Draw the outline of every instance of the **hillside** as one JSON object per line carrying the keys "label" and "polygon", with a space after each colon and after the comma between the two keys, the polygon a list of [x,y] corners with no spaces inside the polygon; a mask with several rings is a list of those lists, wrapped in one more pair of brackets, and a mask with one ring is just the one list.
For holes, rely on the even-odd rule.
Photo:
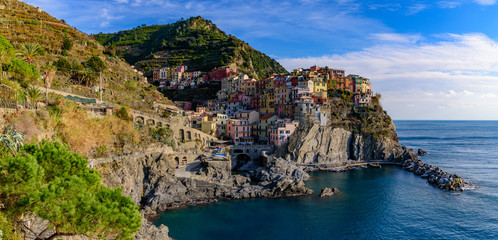
{"label": "hillside", "polygon": [[[0,35],[5,37],[15,48],[16,52],[21,51],[24,46],[30,44],[40,46],[41,50],[35,55],[33,62],[44,76],[43,68],[48,62],[57,66],[57,72],[53,82],[51,88],[89,97],[98,98],[98,93],[95,89],[99,84],[100,71],[102,75],[104,92],[103,100],[144,110],[151,109],[153,102],[160,102],[169,103],[168,99],[164,98],[155,88],[144,81],[143,77],[124,60],[105,54],[106,48],[89,36],[70,26],[63,20],[59,20],[40,9],[16,0],[7,1],[3,0],[0,3]],[[31,84],[38,85],[43,85],[42,80],[37,80]]]}
{"label": "hillside", "polygon": [[215,67],[228,65],[234,67],[254,77],[264,78],[273,73],[285,73],[286,71],[278,62],[253,48],[246,43],[220,30],[214,23],[201,17],[192,17],[188,19],[165,25],[139,26],[133,29],[113,33],[92,35],[95,39],[105,46],[115,46],[118,56],[123,57],[131,64],[144,71],[148,71],[164,66],[173,66],[183,64],[188,66],[190,71],[208,71]]}

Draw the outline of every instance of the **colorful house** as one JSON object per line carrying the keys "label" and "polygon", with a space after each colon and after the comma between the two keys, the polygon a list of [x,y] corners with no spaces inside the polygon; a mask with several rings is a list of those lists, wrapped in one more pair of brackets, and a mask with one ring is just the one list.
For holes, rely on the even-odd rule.
{"label": "colorful house", "polygon": [[209,134],[213,136],[216,134],[217,126],[217,122],[215,121],[205,121],[201,123],[201,131],[205,133]]}
{"label": "colorful house", "polygon": [[259,121],[259,114],[257,111],[251,110],[243,110],[236,113],[235,114],[235,118],[238,119],[242,119],[247,120],[249,124],[251,124]]}
{"label": "colorful house", "polygon": [[[246,119],[229,119],[227,122],[227,134],[234,142],[236,144],[241,142],[241,138],[245,138],[250,137],[251,133],[251,126]],[[244,142],[246,142],[245,139]]]}
{"label": "colorful house", "polygon": [[326,92],[327,90],[327,85],[326,81],[325,81],[321,78],[314,78],[313,81],[313,92]]}
{"label": "colorful house", "polygon": [[354,96],[354,100],[357,107],[369,107],[371,103],[371,94],[365,94],[359,93],[361,94],[357,94]]}
{"label": "colorful house", "polygon": [[275,124],[276,120],[278,119],[276,115],[270,114],[266,114],[262,116],[261,116],[259,121],[259,125],[258,127],[259,133],[258,135],[259,141],[263,142],[267,142],[269,140],[268,129]]}
{"label": "colorful house", "polygon": [[282,120],[277,120],[274,127],[269,128],[269,133],[270,143],[275,145],[276,146],[281,146],[287,142],[288,142],[288,138],[292,135],[296,128],[298,127],[299,123],[298,121],[292,121],[289,119],[286,119]]}

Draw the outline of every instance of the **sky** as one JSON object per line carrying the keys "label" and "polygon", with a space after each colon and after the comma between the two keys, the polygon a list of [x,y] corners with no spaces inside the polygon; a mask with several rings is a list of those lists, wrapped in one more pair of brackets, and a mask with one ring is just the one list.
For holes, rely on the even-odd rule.
{"label": "sky", "polygon": [[390,1],[376,0],[312,0],[223,0],[219,1],[181,0],[23,0],[29,4],[41,7],[47,12],[86,33],[115,32],[132,28],[144,24],[166,24],[193,16],[201,16],[212,21],[222,30],[235,36],[278,61],[288,70],[315,65],[344,69],[347,74],[358,74],[371,80],[373,91],[382,94],[382,105],[394,120],[498,120],[498,0],[394,0]]}

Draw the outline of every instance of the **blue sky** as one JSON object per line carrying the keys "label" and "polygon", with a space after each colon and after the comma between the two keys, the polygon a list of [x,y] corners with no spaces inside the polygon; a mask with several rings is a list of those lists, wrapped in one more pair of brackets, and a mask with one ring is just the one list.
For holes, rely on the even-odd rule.
{"label": "blue sky", "polygon": [[320,1],[300,0],[285,1],[271,0],[254,1],[228,0],[217,1],[115,0],[88,0],[25,0],[24,2],[41,7],[49,13],[86,33],[111,32],[127,29],[143,24],[167,24],[182,18],[199,15],[211,20],[227,33],[234,35],[277,60],[289,70],[316,64],[345,69],[347,73],[355,73],[371,79],[374,91],[379,92],[383,95],[382,105],[394,119],[483,119],[498,120],[498,4],[496,0],[391,1],[371,0],[360,1],[350,0]]}

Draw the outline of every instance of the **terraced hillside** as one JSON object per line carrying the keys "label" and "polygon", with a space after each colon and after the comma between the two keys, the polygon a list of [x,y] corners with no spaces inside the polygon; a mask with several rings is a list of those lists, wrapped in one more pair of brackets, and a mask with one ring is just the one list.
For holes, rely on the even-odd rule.
{"label": "terraced hillside", "polygon": [[[16,0],[0,0],[0,35],[5,37],[18,50],[27,44],[38,44],[42,50],[34,60],[34,64],[41,68],[47,63],[51,63],[57,66],[58,70],[52,84],[52,88],[94,98],[98,97],[98,92],[94,88],[99,85],[100,74],[95,71],[95,62],[101,68],[104,92],[104,100],[145,110],[152,108],[152,102],[158,102],[169,103],[168,99],[164,98],[155,88],[147,83],[144,78],[123,59],[113,56],[98,42],[86,34],[70,26],[63,20],[56,19],[41,9]],[[40,80],[37,84],[42,84]]]}
{"label": "terraced hillside", "polygon": [[115,47],[118,56],[123,57],[131,64],[146,72],[164,66],[174,66],[183,64],[188,66],[190,71],[208,71],[215,67],[224,66],[236,67],[242,72],[247,73],[253,77],[262,78],[274,73],[283,73],[287,72],[278,62],[233,36],[226,34],[210,21],[198,16],[165,25],[154,25],[150,26],[142,25],[130,30],[126,30],[115,33],[101,34],[94,35],[95,39],[105,46]]}

